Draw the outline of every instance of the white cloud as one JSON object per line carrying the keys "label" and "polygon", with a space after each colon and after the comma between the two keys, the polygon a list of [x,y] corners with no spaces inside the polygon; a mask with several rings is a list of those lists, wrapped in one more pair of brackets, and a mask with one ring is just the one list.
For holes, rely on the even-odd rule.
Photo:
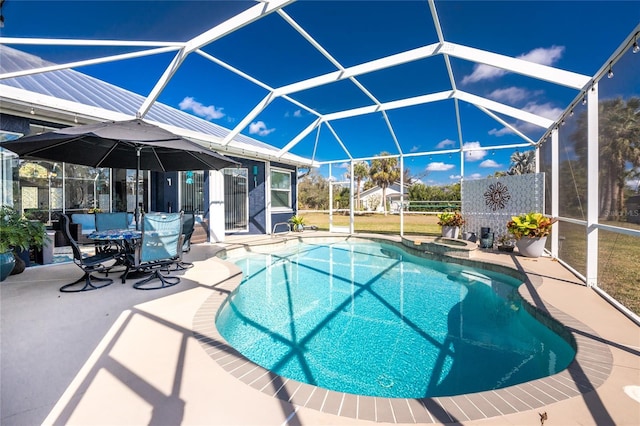
{"label": "white cloud", "polygon": [[537,104],[534,102],[530,102],[525,105],[522,109],[525,111],[547,118],[553,120],[555,120],[559,118],[563,111],[563,110],[557,107],[554,107],[548,102],[544,104]]}
{"label": "white cloud", "polygon": [[475,141],[473,142],[465,142],[463,145],[463,149],[473,149],[475,150],[465,152],[465,161],[477,161],[481,160],[486,156],[487,152],[484,150],[476,150],[482,146],[479,141]]}
{"label": "white cloud", "polygon": [[[538,104],[534,102],[528,102],[521,110],[546,118],[556,121],[561,115],[563,111],[562,109],[555,107],[550,103]],[[533,123],[521,122],[517,124],[513,124],[516,129],[526,134],[528,131],[535,131],[539,129],[539,127]],[[488,134],[499,137],[501,136],[513,134],[513,131],[506,127],[499,129],[495,128],[490,130]]]}
{"label": "white cloud", "polygon": [[447,164],[443,162],[432,162],[427,165],[426,170],[429,171],[445,171],[450,170],[455,167],[455,166],[451,164]]}
{"label": "white cloud", "polygon": [[225,116],[225,115],[222,111],[223,108],[217,108],[213,105],[205,106],[199,102],[195,101],[194,97],[186,97],[179,103],[179,108],[184,111],[191,111],[195,114],[208,120],[219,119]]}
{"label": "white cloud", "polygon": [[479,165],[479,167],[484,168],[497,168],[501,167],[501,165],[491,159],[489,159],[482,161]]}
{"label": "white cloud", "polygon": [[421,148],[418,146],[414,145],[410,150],[411,153],[416,152]]}
{"label": "white cloud", "polygon": [[525,54],[518,56],[519,59],[521,59],[540,64],[550,66],[557,62],[562,56],[564,52],[565,48],[564,46],[555,46],[555,45],[549,48],[536,48]]}
{"label": "white cloud", "polygon": [[461,178],[461,176],[459,175],[451,175],[450,174],[449,179],[454,180],[460,180]]}
{"label": "white cloud", "polygon": [[531,96],[530,92],[526,89],[512,86],[507,88],[494,90],[494,91],[488,94],[488,97],[494,100],[499,101],[504,101],[512,103],[516,103]]}
{"label": "white cloud", "polygon": [[512,130],[506,127],[501,128],[503,129],[496,129],[498,128],[491,129],[488,133],[488,134],[499,137],[501,136],[513,134]]}
{"label": "white cloud", "polygon": [[437,149],[441,149],[452,146],[451,147],[455,146],[455,141],[449,139],[445,139],[437,144],[436,147]]}
{"label": "white cloud", "polygon": [[480,81],[485,80],[493,79],[506,74],[507,71],[484,64],[476,64],[471,74],[463,77],[462,82],[463,85]]}
{"label": "white cloud", "polygon": [[[536,48],[517,57],[520,59],[544,65],[551,65],[557,62],[561,57],[564,51],[564,46],[552,46],[549,48]],[[473,72],[469,75],[463,77],[462,84],[472,83],[484,80],[494,79],[503,75],[508,71],[483,64],[476,64],[473,69]]]}
{"label": "white cloud", "polygon": [[302,111],[298,109],[292,113],[291,113],[288,111],[285,112],[284,117],[286,118],[293,117],[297,118],[302,117]]}
{"label": "white cloud", "polygon": [[275,128],[268,129],[266,125],[263,121],[258,121],[250,124],[249,129],[250,134],[257,134],[260,136],[264,136],[268,135],[274,131],[275,131]]}
{"label": "white cloud", "polygon": [[482,177],[484,176],[479,173],[474,173],[466,177],[466,179],[471,180],[476,180],[484,178]]}
{"label": "white cloud", "polygon": [[350,163],[346,162],[344,162],[339,164],[335,167],[338,168],[345,169],[349,169],[350,167]]}

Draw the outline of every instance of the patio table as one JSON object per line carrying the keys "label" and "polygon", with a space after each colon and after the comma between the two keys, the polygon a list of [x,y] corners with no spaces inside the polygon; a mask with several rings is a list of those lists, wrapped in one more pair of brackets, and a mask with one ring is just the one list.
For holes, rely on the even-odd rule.
{"label": "patio table", "polygon": [[[115,266],[118,265],[124,265],[128,268],[132,265],[128,265],[129,254],[134,252],[136,241],[140,240],[142,235],[141,231],[133,229],[109,229],[111,230],[95,231],[87,235],[88,238],[93,240],[97,243],[113,243],[117,246],[120,256]],[[124,273],[120,278],[124,280]]]}

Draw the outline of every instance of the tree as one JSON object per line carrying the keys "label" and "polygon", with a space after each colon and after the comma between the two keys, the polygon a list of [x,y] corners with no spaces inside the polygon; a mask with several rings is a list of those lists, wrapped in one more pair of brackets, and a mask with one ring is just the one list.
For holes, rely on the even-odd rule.
{"label": "tree", "polygon": [[368,163],[364,162],[358,162],[354,164],[353,168],[354,178],[356,181],[356,189],[357,193],[356,204],[356,209],[360,211],[360,203],[361,185],[362,181],[369,175],[369,167]]}
{"label": "tree", "polygon": [[311,209],[324,210],[328,209],[329,205],[328,195],[329,191],[329,183],[324,177],[320,175],[318,171],[314,169],[304,176],[299,178],[298,185],[298,200],[299,208],[304,209]]}
{"label": "tree", "polygon": [[[620,98],[601,101],[598,108],[599,120],[599,151],[600,155],[599,178],[600,200],[599,216],[618,220],[624,209],[624,194],[626,182],[630,175],[629,170],[635,167],[640,167],[640,97],[632,97],[627,100]],[[580,164],[585,168],[587,164],[587,117],[586,112],[581,114],[577,121],[577,129],[571,136],[575,151],[579,158]]]}
{"label": "tree", "polygon": [[516,151],[510,156],[511,165],[507,173],[507,174],[512,175],[518,175],[531,173],[535,173],[536,167],[535,154],[535,150],[531,150],[523,152]]}
{"label": "tree", "polygon": [[387,214],[386,197],[386,189],[397,180],[400,178],[400,172],[397,166],[397,158],[387,156],[391,155],[387,152],[381,152],[376,158],[372,160],[369,172],[369,175],[372,181],[382,189],[382,196],[383,208],[385,215]]}

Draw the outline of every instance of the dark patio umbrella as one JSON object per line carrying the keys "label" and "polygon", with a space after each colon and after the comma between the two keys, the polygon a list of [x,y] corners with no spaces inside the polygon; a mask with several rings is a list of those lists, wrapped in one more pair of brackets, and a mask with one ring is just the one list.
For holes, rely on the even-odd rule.
{"label": "dark patio umbrella", "polygon": [[[93,124],[63,128],[49,132],[0,143],[0,147],[7,149],[17,154],[22,158],[64,162],[89,166],[130,169],[136,169],[136,182],[140,170],[162,171],[215,170],[240,164],[235,161],[161,128],[140,119],[123,121],[110,121]],[[138,195],[136,191],[136,210],[138,205]]]}

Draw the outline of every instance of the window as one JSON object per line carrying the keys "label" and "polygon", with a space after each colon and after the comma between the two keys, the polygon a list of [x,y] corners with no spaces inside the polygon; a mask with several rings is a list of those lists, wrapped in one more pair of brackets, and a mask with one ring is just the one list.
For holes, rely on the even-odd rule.
{"label": "window", "polygon": [[271,205],[274,210],[292,210],[291,182],[291,171],[271,169]]}

